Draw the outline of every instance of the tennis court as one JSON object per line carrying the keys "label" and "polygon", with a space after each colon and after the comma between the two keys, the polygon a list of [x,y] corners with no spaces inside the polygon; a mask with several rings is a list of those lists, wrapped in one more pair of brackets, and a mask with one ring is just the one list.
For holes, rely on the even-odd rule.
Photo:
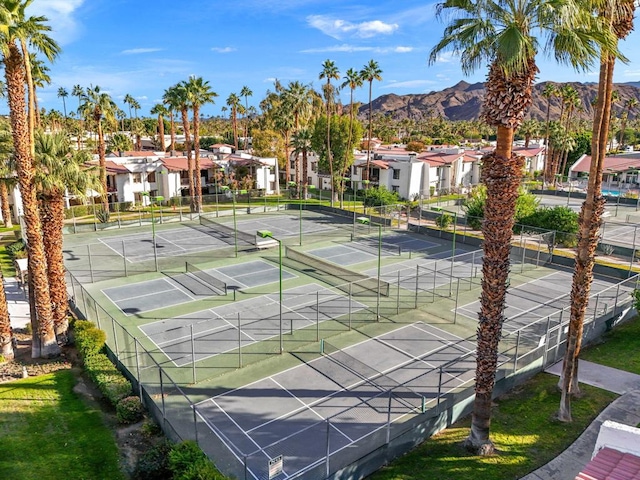
{"label": "tennis court", "polygon": [[258,296],[186,315],[143,325],[139,329],[177,366],[183,366],[227,352],[244,348],[251,344],[270,339],[299,329],[316,326],[322,322],[338,318],[363,309],[364,305],[317,284],[309,284],[284,291],[282,305],[279,300],[279,293]]}
{"label": "tennis court", "polygon": [[[572,282],[572,273],[567,271],[558,271],[545,276],[508,289],[507,294],[503,332],[513,332],[559,312],[570,305],[570,293]],[[618,283],[619,279],[594,278],[591,289],[590,301],[587,310],[587,315],[593,315],[594,309],[598,309],[598,312],[603,313],[613,309],[615,300],[620,294],[620,290],[610,288]],[[457,314],[476,320],[480,305],[479,300],[472,303],[457,308]],[[631,287],[627,288],[631,293]]]}
{"label": "tennis court", "polygon": [[[166,277],[157,279],[104,289],[103,293],[121,310],[127,315],[132,315],[177,305],[196,300],[201,296],[227,295],[228,290],[242,290],[278,282],[280,277],[280,269],[275,265],[264,260],[256,260],[228,266],[201,270],[187,263],[185,272],[162,272]],[[281,273],[283,280],[297,278],[295,274],[283,269]]]}
{"label": "tennis court", "polygon": [[[195,405],[196,412],[221,438],[241,461],[246,461],[248,478],[264,480],[271,478],[284,479],[296,474],[300,475],[319,465],[323,467],[329,456],[342,462],[345,457],[362,455],[362,448],[369,448],[363,440],[383,435],[390,424],[401,422],[422,412],[437,402],[437,398],[461,387],[473,379],[475,364],[473,355],[474,345],[436,327],[421,323],[415,323],[343,349],[334,349],[323,356],[295,367],[201,402]],[[275,460],[281,463],[282,473],[270,477],[269,467]],[[444,372],[440,368],[463,356],[465,363],[456,363],[456,368]]]}

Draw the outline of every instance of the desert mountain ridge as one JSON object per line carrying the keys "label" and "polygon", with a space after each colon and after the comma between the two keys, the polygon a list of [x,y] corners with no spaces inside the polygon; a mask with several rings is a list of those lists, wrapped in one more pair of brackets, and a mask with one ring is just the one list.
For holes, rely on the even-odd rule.
{"label": "desert mountain ridge", "polygon": [[[417,94],[397,95],[392,93],[383,95],[373,100],[372,104],[373,112],[384,114],[398,120],[409,118],[417,120],[432,118],[441,118],[454,121],[478,119],[485,93],[485,84],[481,82],[472,84],[461,80],[454,86],[438,91],[434,91],[424,94]],[[567,83],[551,82],[558,86],[571,85],[578,93],[581,100],[582,111],[576,112],[579,117],[587,119],[592,119],[593,109],[592,103],[597,94],[598,83],[565,82]],[[624,110],[625,102],[630,98],[636,98],[640,103],[640,82],[616,83],[613,88],[617,90],[620,98],[613,106],[615,114],[619,116]],[[539,120],[546,120],[547,100],[541,95],[548,81],[535,84],[533,88],[533,101],[525,118],[533,118]],[[561,109],[561,99],[553,96],[550,100],[550,118],[555,120],[559,117]],[[362,120],[368,116],[368,103],[364,102],[359,108],[358,115]],[[629,118],[635,118],[640,116],[640,108],[630,111]]]}

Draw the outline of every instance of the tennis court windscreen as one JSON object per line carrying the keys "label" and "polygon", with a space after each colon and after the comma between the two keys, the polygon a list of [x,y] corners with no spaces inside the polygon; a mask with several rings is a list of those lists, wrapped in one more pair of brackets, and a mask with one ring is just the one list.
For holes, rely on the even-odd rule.
{"label": "tennis court windscreen", "polygon": [[227,294],[227,284],[213,276],[200,269],[194,265],[186,261],[186,272],[195,277],[203,283],[212,287],[220,292],[220,294],[225,295]]}
{"label": "tennis court windscreen", "polygon": [[201,215],[199,218],[200,225],[215,232],[219,232],[226,235],[226,237],[222,238],[225,242],[233,244],[236,234],[239,241],[252,245],[256,245],[256,239],[254,235],[238,230],[237,231],[231,226],[211,220]]}

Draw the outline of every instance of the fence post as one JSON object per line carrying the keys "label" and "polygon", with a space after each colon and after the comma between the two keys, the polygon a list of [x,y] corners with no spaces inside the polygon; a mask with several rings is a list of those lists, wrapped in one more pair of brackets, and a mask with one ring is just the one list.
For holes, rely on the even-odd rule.
{"label": "fence post", "polygon": [[136,373],[138,381],[139,398],[142,400],[143,398],[142,386],[142,382],[139,364],[138,349],[138,342],[137,338],[134,337],[134,351],[136,359]]}
{"label": "fence post", "polygon": [[434,263],[434,268],[433,285],[433,289],[432,294],[433,298],[433,302],[435,302],[436,288],[437,267],[437,265],[438,259]]}
{"label": "fence post", "polygon": [[[114,319],[110,317],[111,319],[112,326],[112,330],[114,335],[114,343],[116,356],[119,356],[119,351],[117,339],[116,324],[115,320]],[[97,303],[96,305],[96,318],[99,319],[99,316],[97,312]],[[95,303],[95,298],[94,301]]]}
{"label": "fence post", "polygon": [[195,438],[195,442],[198,443],[198,437],[197,418],[197,414],[196,409],[194,404],[191,404],[191,407],[193,412],[194,428]]}
{"label": "fence post", "polygon": [[456,324],[457,317],[458,299],[459,292],[460,280],[458,280],[457,284],[455,301],[454,314],[454,319],[453,323]]}
{"label": "fence post", "polygon": [[352,300],[352,282],[349,283],[348,304],[348,327],[350,331],[352,328],[351,320]]}
{"label": "fence post", "polygon": [[415,304],[414,308],[417,309],[418,307],[418,299],[419,279],[419,265],[416,265],[416,274],[415,279],[416,277],[415,286]]}
{"label": "fence post", "polygon": [[399,314],[400,310],[399,301],[400,303],[400,270],[398,270],[397,288],[396,303],[396,314]]}
{"label": "fence post", "polygon": [[615,299],[614,303],[614,307],[613,314],[615,315],[617,308],[619,295],[620,283],[618,283],[617,286]]}
{"label": "fence post", "polygon": [[190,327],[191,346],[192,360],[192,368],[193,384],[195,384],[197,380],[196,377],[196,363],[195,350],[194,331],[193,324],[191,324]]}
{"label": "fence post", "polygon": [[158,364],[158,369],[160,381],[160,388],[161,392],[160,396],[162,401],[161,403],[162,407],[162,411],[163,427],[166,418],[165,415],[165,400],[162,375],[163,371],[161,367]]}
{"label": "fence post", "polygon": [[153,245],[153,250],[155,267],[155,271],[158,272],[159,271],[158,258],[157,251],[157,247],[155,238],[154,238],[152,243]]}
{"label": "fence post", "polygon": [[515,374],[517,370],[517,365],[519,349],[520,337],[521,332],[522,331],[518,330],[516,338],[516,343],[514,359],[514,364],[513,373]]}
{"label": "fence post", "polygon": [[94,283],[94,279],[92,263],[92,258],[91,253],[90,244],[87,244],[87,249],[89,265],[90,277],[90,282],[93,283]]}
{"label": "fence post", "polygon": [[122,240],[122,244],[123,260],[124,273],[125,277],[128,277],[128,270],[127,266],[126,251],[125,242],[126,241]]}
{"label": "fence post", "polygon": [[[316,341],[319,341],[320,336],[319,331],[319,291],[316,291]],[[291,321],[291,330],[293,330],[293,318]]]}
{"label": "fence post", "polygon": [[594,320],[594,323],[597,317],[597,311],[599,300],[599,294],[600,296],[599,292],[596,296],[596,300],[594,310],[593,322]]}
{"label": "fence post", "polygon": [[389,390],[388,408],[387,417],[387,427],[386,444],[388,445],[390,441],[391,416],[392,391],[393,390]]}
{"label": "fence post", "polygon": [[242,362],[241,337],[242,334],[241,329],[241,316],[240,312],[237,313],[238,335],[238,352],[239,368],[242,368],[243,365]]}
{"label": "fence post", "polygon": [[327,425],[326,446],[326,477],[328,478],[330,474],[330,421],[328,417],[326,420]]}

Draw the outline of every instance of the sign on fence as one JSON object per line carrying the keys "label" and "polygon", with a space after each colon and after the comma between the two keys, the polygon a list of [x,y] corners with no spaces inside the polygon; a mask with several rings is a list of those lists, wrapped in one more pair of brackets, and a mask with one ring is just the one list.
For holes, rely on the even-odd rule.
{"label": "sign on fence", "polygon": [[269,469],[269,480],[283,473],[283,457],[284,456],[280,455],[268,461]]}

